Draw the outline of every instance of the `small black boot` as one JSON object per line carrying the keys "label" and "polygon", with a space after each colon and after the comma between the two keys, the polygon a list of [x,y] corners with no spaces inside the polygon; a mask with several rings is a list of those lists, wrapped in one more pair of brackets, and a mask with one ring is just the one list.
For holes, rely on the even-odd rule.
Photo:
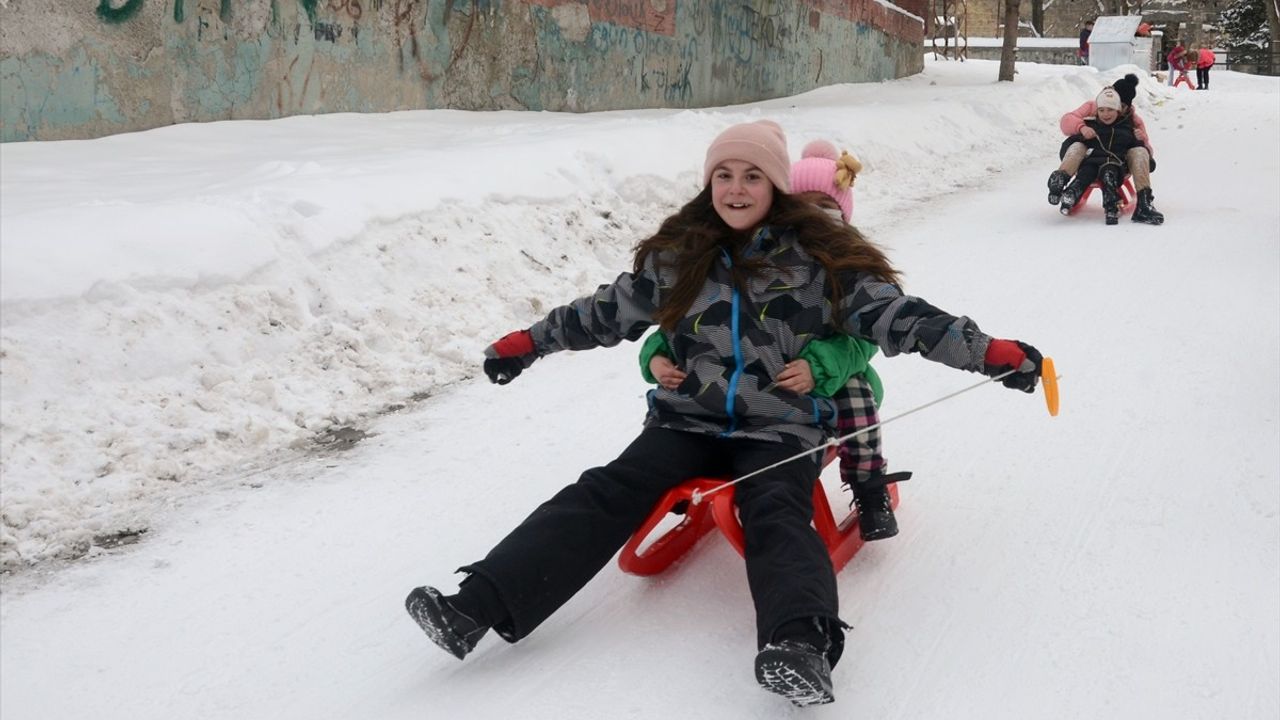
{"label": "small black boot", "polygon": [[775,639],[762,648],[755,659],[755,673],[758,683],[765,689],[783,696],[799,707],[830,703],[834,701],[831,677],[831,664],[828,657],[831,643],[829,636],[824,630],[821,621],[816,618],[787,622],[775,635]]}
{"label": "small black boot", "polygon": [[908,480],[913,474],[907,471],[889,474],[878,473],[854,486],[854,504],[857,510],[860,536],[865,541],[873,541],[895,537],[899,531],[887,485]]}
{"label": "small black boot", "polygon": [[474,649],[476,645],[489,629],[457,610],[433,587],[425,586],[414,589],[407,597],[405,603],[408,613],[434,643],[461,660]]}
{"label": "small black boot", "polygon": [[1153,197],[1153,191],[1149,188],[1145,188],[1137,192],[1137,198],[1134,212],[1131,221],[1155,225],[1160,225],[1164,222],[1164,218],[1163,214],[1156,210],[1152,205]]}
{"label": "small black boot", "polygon": [[1060,213],[1065,216],[1070,214],[1082,195],[1082,189],[1077,182],[1074,180],[1063,189],[1060,200],[1059,209]]}
{"label": "small black boot", "polygon": [[1100,177],[1100,183],[1103,196],[1103,205],[1106,225],[1118,225],[1119,205],[1120,200],[1119,189],[1121,180],[1118,168],[1109,164],[1103,168]]}
{"label": "small black boot", "polygon": [[1059,170],[1055,170],[1050,175],[1047,182],[1048,190],[1048,202],[1052,205],[1058,205],[1061,201],[1063,190],[1071,178],[1065,171]]}

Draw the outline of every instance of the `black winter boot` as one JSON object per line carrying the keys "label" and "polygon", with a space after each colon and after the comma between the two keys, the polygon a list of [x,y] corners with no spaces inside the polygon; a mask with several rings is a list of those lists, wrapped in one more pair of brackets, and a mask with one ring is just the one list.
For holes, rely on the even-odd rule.
{"label": "black winter boot", "polygon": [[898,534],[898,527],[887,488],[889,484],[909,480],[912,474],[908,471],[889,474],[878,473],[854,486],[854,503],[857,509],[860,535],[864,541],[872,541],[890,538]]}
{"label": "black winter boot", "polygon": [[1137,192],[1137,197],[1135,209],[1132,218],[1132,222],[1137,222],[1155,225],[1160,225],[1164,222],[1164,218],[1163,214],[1156,210],[1152,205],[1153,197],[1153,191],[1149,188],[1145,188]]}
{"label": "black winter boot", "polygon": [[1048,202],[1052,205],[1059,205],[1063,191],[1071,177],[1065,171],[1059,170],[1055,170],[1050,175],[1047,183],[1048,187]]}
{"label": "black winter boot", "polygon": [[489,628],[480,624],[452,607],[434,587],[426,586],[413,589],[404,602],[408,613],[434,643],[452,654],[460,660],[470,653]]}
{"label": "black winter boot", "polygon": [[1063,189],[1060,200],[1059,209],[1060,213],[1065,216],[1070,214],[1082,195],[1083,188],[1079,187],[1079,183],[1074,180]]}
{"label": "black winter boot", "polygon": [[1100,174],[1100,183],[1103,196],[1103,203],[1106,225],[1118,225],[1119,205],[1120,200],[1119,187],[1121,181],[1118,169],[1114,166],[1108,165],[1103,168]]}
{"label": "black winter boot", "polygon": [[820,621],[815,618],[788,622],[775,634],[775,638],[760,651],[755,660],[755,673],[758,683],[767,690],[781,695],[800,707],[834,702],[831,678],[831,666],[828,656],[830,641]]}

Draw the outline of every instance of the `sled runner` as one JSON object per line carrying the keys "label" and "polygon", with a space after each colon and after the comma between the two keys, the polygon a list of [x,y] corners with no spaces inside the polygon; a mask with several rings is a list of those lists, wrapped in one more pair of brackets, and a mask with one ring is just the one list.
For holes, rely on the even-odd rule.
{"label": "sled runner", "polygon": [[[1124,182],[1119,189],[1119,205],[1122,212],[1132,207],[1136,193],[1130,176],[1125,176]],[[1100,181],[1094,181],[1085,189],[1068,214],[1073,215],[1079,211],[1085,204],[1095,189],[1101,189]]]}
{"label": "sled runner", "polygon": [[[734,488],[730,487],[701,499],[700,503],[693,503],[695,493],[703,494],[727,482],[728,478],[699,477],[691,479],[667,492],[623,548],[618,559],[618,565],[625,572],[646,577],[660,573],[691,549],[701,538],[717,527],[740,555],[744,553],[744,540],[734,501]],[[835,571],[839,572],[866,542],[860,536],[857,512],[852,511],[837,524],[820,477],[815,483],[813,496],[814,526],[829,554]],[[683,514],[683,519],[657,538],[641,552],[640,547],[655,529],[670,513]],[[899,496],[895,483],[887,487],[894,509],[899,504]],[[834,449],[828,449],[823,465],[830,463],[836,457]]]}

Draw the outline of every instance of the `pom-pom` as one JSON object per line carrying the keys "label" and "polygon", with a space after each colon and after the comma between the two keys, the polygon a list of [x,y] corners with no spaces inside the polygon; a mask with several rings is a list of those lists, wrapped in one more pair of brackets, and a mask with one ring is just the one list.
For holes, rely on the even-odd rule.
{"label": "pom-pom", "polygon": [[802,151],[802,159],[814,157],[835,161],[839,155],[836,147],[826,140],[814,140],[806,145]]}

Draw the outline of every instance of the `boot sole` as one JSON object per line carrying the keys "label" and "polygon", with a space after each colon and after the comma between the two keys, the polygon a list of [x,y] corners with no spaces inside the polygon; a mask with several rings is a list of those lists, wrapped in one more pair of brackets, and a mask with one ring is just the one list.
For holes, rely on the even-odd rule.
{"label": "boot sole", "polygon": [[873,541],[891,538],[898,534],[898,527],[895,519],[890,513],[869,513],[859,517],[859,535],[865,541]]}
{"label": "boot sole", "polygon": [[470,651],[453,632],[448,630],[443,618],[441,607],[441,595],[433,588],[415,588],[407,597],[405,603],[407,612],[433,643],[461,660]]}
{"label": "boot sole", "polygon": [[793,653],[783,650],[774,650],[766,649],[756,658],[755,671],[757,681],[764,689],[782,696],[798,707],[832,703],[834,699],[829,677],[824,677],[806,663],[798,662]]}

